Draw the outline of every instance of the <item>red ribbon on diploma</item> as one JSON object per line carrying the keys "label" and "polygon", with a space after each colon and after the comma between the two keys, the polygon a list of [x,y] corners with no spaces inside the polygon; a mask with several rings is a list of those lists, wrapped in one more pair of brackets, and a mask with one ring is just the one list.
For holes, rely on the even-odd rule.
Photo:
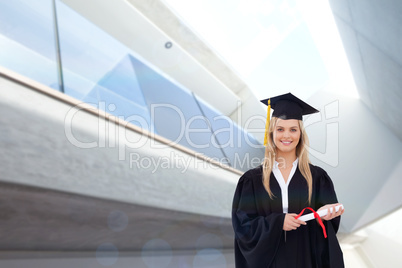
{"label": "red ribbon on diploma", "polygon": [[315,218],[317,218],[319,223],[321,226],[323,230],[324,237],[327,238],[326,230],[324,225],[321,219],[321,218],[316,211],[309,207],[307,207],[303,209],[295,218],[297,219],[303,214],[306,209],[308,209],[312,211]]}

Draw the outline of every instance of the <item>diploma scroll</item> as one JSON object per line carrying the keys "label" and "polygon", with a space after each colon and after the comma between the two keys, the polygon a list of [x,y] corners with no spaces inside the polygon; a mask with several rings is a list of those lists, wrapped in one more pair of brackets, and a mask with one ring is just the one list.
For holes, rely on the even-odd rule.
{"label": "diploma scroll", "polygon": [[[314,213],[310,213],[299,217],[300,220],[304,221],[308,221],[314,219]],[[321,217],[327,215],[328,211],[328,209],[324,209],[324,210],[317,211],[317,214]],[[337,212],[340,210],[338,209],[343,209],[343,205],[342,204],[335,207],[335,212]],[[330,209],[330,212],[332,212],[332,206]]]}

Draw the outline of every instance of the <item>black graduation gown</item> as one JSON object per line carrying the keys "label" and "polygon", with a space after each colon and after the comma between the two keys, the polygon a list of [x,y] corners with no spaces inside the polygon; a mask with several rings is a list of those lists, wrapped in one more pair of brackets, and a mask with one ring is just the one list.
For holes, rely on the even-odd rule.
{"label": "black graduation gown", "polygon": [[[324,238],[322,229],[316,220],[307,221],[307,226],[301,225],[298,229],[286,232],[282,230],[285,215],[283,212],[281,192],[280,187],[272,172],[270,179],[271,190],[275,197],[271,200],[262,183],[262,165],[246,172],[239,180],[234,196],[232,212],[232,222],[235,233],[235,258],[236,268],[273,268],[277,267],[284,268],[321,268],[325,267],[338,268],[344,267],[343,256],[336,235],[340,222],[340,216],[329,221],[324,221],[328,237]],[[308,188],[306,182],[298,167],[288,186],[288,213],[300,213],[304,207],[311,207],[316,210],[327,204],[338,203],[332,181],[324,170],[314,165],[310,165],[313,179],[313,188],[311,205],[308,204]],[[305,214],[312,212],[306,210]]]}

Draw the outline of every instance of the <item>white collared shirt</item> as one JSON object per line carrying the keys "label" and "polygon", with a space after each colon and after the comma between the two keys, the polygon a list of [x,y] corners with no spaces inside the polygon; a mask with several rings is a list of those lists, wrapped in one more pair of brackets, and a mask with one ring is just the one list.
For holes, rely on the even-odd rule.
{"label": "white collared shirt", "polygon": [[293,163],[293,165],[288,179],[286,183],[278,166],[279,164],[276,160],[275,162],[272,171],[281,189],[282,201],[283,209],[283,213],[288,213],[288,187],[293,176],[297,168],[298,162],[298,157]]}

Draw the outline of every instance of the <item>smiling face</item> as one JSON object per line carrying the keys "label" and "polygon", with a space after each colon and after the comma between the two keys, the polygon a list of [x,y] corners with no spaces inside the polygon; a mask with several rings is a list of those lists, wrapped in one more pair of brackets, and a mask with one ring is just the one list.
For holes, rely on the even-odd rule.
{"label": "smiling face", "polygon": [[296,148],[300,140],[301,132],[298,120],[294,119],[286,120],[278,119],[275,127],[273,131],[273,140],[276,147],[279,153],[294,153],[296,156]]}

